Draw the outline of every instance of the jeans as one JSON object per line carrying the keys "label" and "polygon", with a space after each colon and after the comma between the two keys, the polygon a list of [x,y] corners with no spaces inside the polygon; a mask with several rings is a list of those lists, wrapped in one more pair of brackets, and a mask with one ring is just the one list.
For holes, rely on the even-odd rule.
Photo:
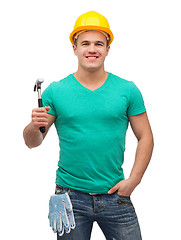
{"label": "jeans", "polygon": [[68,193],[70,197],[72,203],[76,226],[70,233],[65,233],[60,237],[57,233],[57,240],[90,240],[91,232],[93,226],[93,222],[96,221],[105,236],[106,240],[140,240],[142,239],[139,225],[136,213],[133,205],[131,201],[130,197],[121,196],[116,192],[110,195],[108,194],[91,194],[71,189],[64,188]]}

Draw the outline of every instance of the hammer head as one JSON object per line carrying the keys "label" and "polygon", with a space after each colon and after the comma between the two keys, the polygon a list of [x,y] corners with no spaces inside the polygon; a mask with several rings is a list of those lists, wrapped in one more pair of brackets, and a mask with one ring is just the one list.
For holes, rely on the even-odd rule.
{"label": "hammer head", "polygon": [[41,78],[37,79],[35,83],[34,90],[35,92],[37,90],[38,92],[38,89],[41,89],[41,84],[45,81]]}

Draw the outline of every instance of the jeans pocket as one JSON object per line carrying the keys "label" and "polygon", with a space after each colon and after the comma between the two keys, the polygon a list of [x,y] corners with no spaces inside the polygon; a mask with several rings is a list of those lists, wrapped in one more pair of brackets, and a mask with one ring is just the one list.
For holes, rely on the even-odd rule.
{"label": "jeans pocket", "polygon": [[117,191],[117,195],[124,198],[128,198],[129,200],[130,196],[128,196],[120,195]]}
{"label": "jeans pocket", "polygon": [[119,194],[117,190],[116,193],[116,194],[121,197],[125,198],[130,199],[130,196],[126,196],[122,195]]}
{"label": "jeans pocket", "polygon": [[130,196],[127,196],[119,195],[117,191],[116,193],[118,197],[117,202],[119,204],[120,204],[126,205],[133,206],[132,202],[130,198]]}

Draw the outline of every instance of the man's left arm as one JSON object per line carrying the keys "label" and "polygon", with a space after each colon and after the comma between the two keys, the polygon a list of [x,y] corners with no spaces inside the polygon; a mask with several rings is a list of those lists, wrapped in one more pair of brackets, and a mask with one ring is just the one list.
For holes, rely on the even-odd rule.
{"label": "man's left arm", "polygon": [[129,122],[130,120],[131,127],[138,141],[137,149],[136,150],[135,159],[129,178],[121,181],[108,191],[109,194],[111,194],[118,190],[118,194],[125,196],[130,196],[131,194],[139,183],[140,183],[143,176],[146,170],[151,159],[154,144],[152,131],[151,128],[146,112],[137,115],[129,117]]}

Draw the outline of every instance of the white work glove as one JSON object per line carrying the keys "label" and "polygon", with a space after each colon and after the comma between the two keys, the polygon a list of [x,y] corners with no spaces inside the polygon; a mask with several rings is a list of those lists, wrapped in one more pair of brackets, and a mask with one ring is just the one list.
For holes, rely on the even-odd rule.
{"label": "white work glove", "polygon": [[64,230],[65,228],[65,232],[68,233],[73,229],[75,228],[75,222],[72,205],[68,194],[66,191],[65,193],[54,195],[52,195],[49,201],[49,220],[50,226],[54,232],[58,232],[59,236],[61,236],[64,234]]}

